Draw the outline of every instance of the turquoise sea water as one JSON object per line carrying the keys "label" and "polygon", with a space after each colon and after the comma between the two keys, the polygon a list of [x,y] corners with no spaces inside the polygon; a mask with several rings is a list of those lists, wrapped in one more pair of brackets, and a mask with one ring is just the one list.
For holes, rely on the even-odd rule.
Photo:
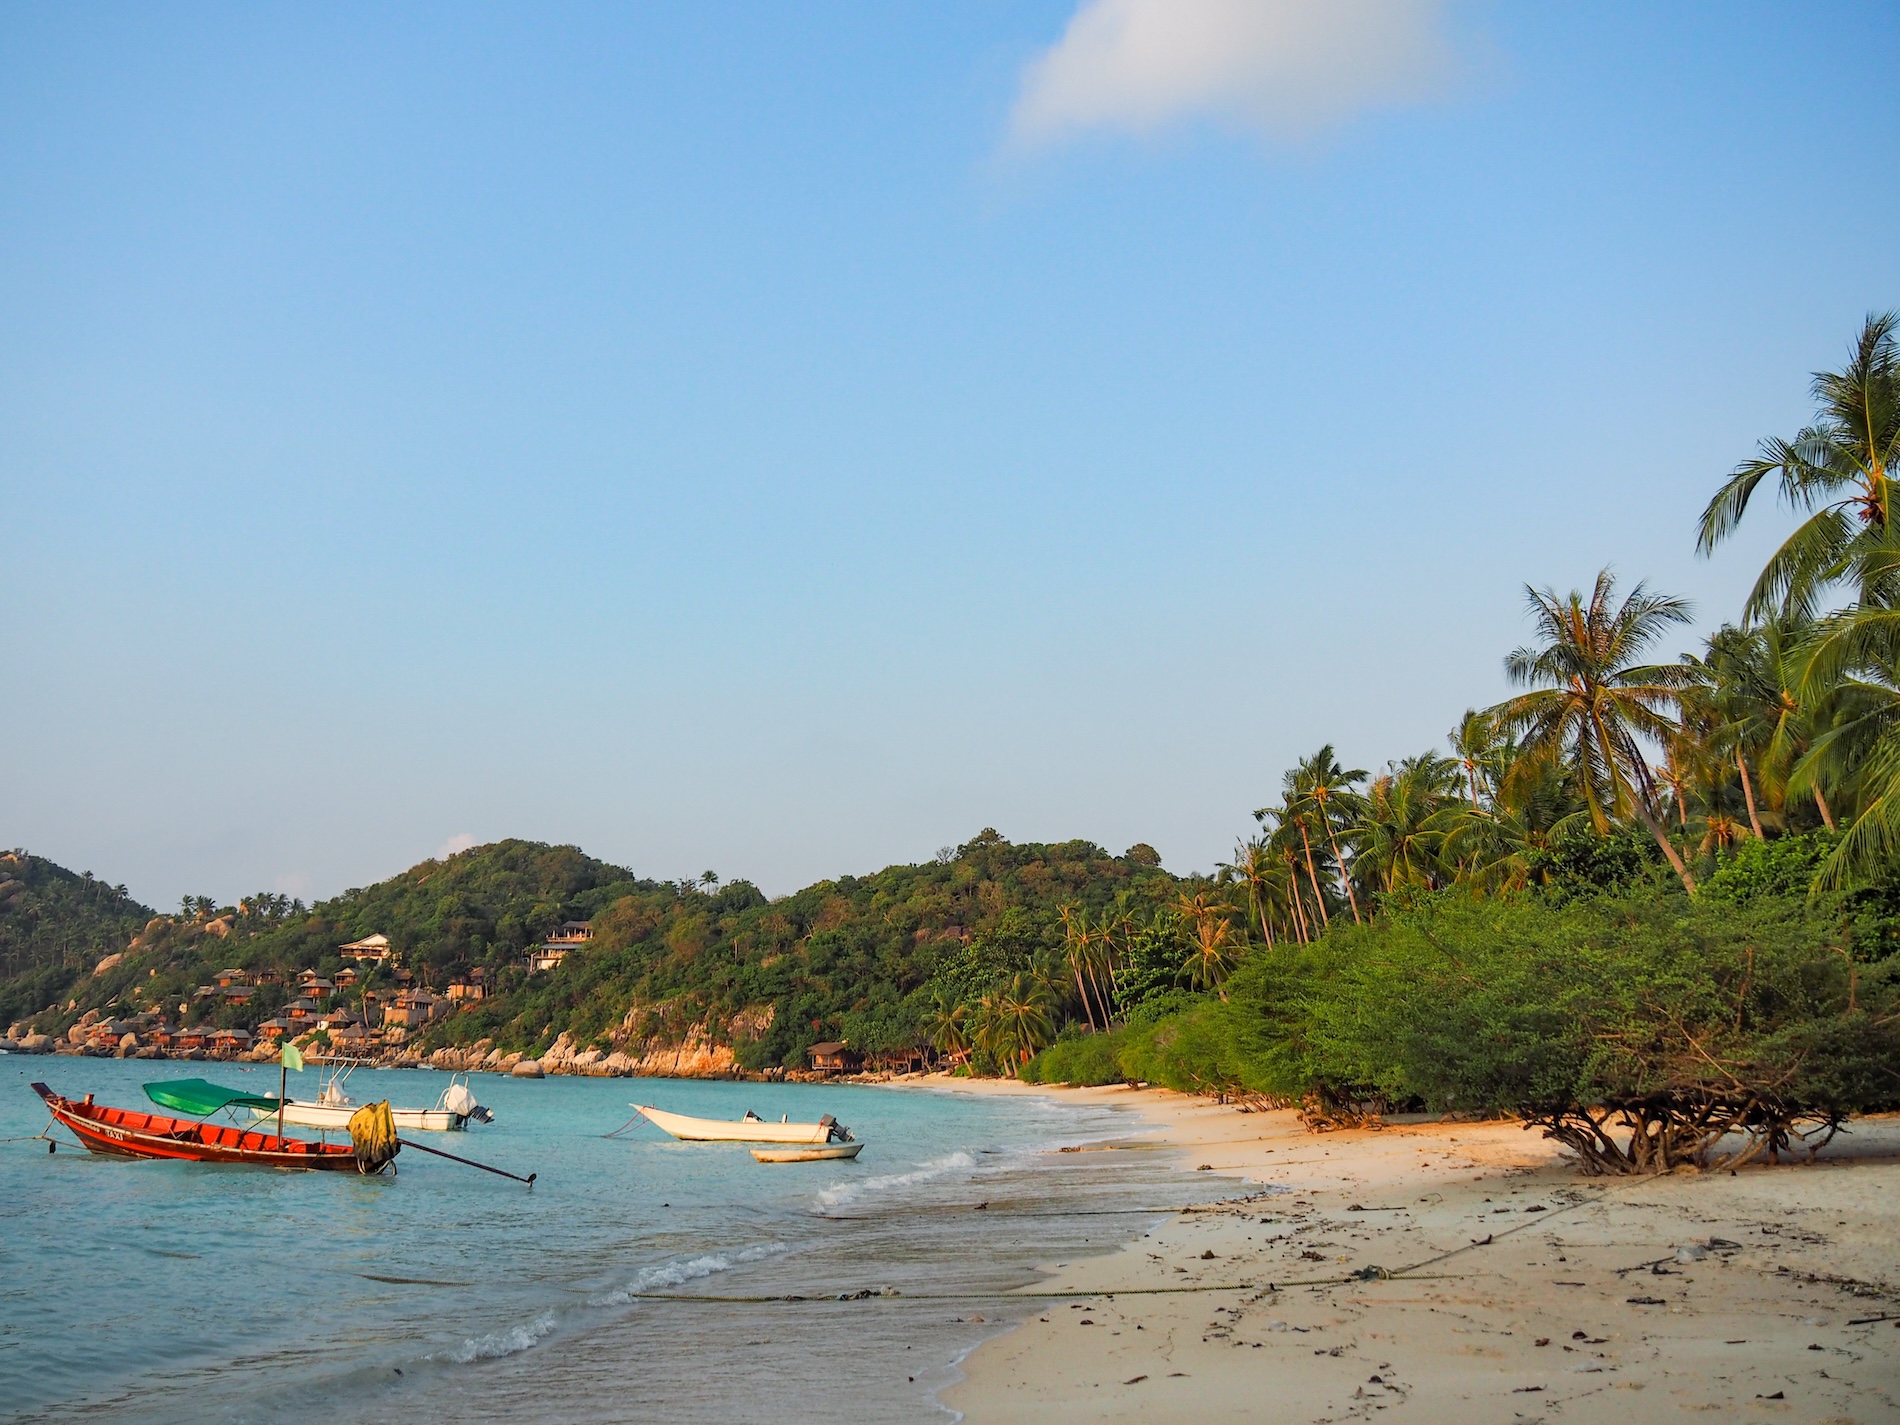
{"label": "turquoise sea water", "polygon": [[[409,1136],[538,1179],[533,1189],[408,1151],[395,1178],[116,1160],[35,1141],[0,1143],[0,1414],[28,1421],[528,1421],[943,1420],[933,1398],[967,1350],[1022,1310],[997,1298],[1033,1278],[1035,1264],[1115,1247],[1191,1196],[1193,1182],[1158,1151],[1055,1153],[1056,1147],[1140,1137],[1136,1120],[1108,1109],[873,1087],[568,1078],[528,1081],[476,1075],[472,1085],[498,1121],[465,1133]],[[276,1087],[270,1067],[17,1056],[0,1058],[0,1137],[34,1134],[47,1120],[30,1081],[117,1106],[144,1107],[143,1081],[198,1075],[250,1091]],[[835,1115],[868,1144],[856,1163],[759,1165],[741,1145],[679,1144],[644,1124],[607,1139],[631,1114],[630,1099],[705,1117]],[[354,1098],[427,1106],[447,1083],[444,1074],[362,1070],[348,1082]],[[812,1300],[744,1302],[708,1298],[789,1296]]]}

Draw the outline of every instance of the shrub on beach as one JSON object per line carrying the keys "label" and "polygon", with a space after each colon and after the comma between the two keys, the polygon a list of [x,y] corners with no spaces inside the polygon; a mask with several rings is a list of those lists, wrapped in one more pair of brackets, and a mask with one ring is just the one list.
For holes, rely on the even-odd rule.
{"label": "shrub on beach", "polygon": [[1339,1121],[1410,1104],[1427,1110],[1517,1115],[1575,1150],[1589,1172],[1644,1172],[1690,1163],[1729,1165],[1825,1140],[1850,1115],[1900,1105],[1900,975],[1893,959],[1857,959],[1848,921],[1786,896],[1742,903],[1629,893],[1552,904],[1534,896],[1493,902],[1441,896],[1371,927],[1342,929],[1312,947],[1256,955],[1227,983],[1227,1000],[1210,999],[1121,1036],[1117,1057],[1124,1076],[1187,1091],[1249,1093],[1304,1104],[1310,1119]]}
{"label": "shrub on beach", "polygon": [[1124,1082],[1126,1076],[1121,1068],[1118,1055],[1122,1034],[1118,1032],[1098,1032],[1065,1037],[1048,1046],[1022,1067],[1020,1076],[1025,1083],[1095,1086]]}

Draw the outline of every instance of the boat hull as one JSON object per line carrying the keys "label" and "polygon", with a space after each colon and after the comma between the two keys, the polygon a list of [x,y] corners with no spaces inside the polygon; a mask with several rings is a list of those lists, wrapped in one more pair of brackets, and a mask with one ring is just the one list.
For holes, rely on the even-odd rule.
{"label": "boat hull", "polygon": [[[350,1119],[361,1105],[329,1105],[291,1100],[284,1107],[283,1117],[284,1123],[323,1129],[346,1130]],[[468,1117],[445,1109],[391,1109],[392,1119],[398,1129],[434,1131],[463,1131]],[[254,1109],[253,1126],[276,1122],[276,1110]]]}
{"label": "boat hull", "polygon": [[806,1124],[772,1123],[761,1120],[748,1121],[706,1120],[671,1113],[634,1103],[635,1108],[652,1123],[675,1138],[687,1141],[753,1142],[791,1144],[823,1144],[830,1140],[833,1125],[820,1123]]}
{"label": "boat hull", "polygon": [[753,1148],[750,1153],[756,1160],[766,1163],[779,1163],[855,1159],[864,1145],[861,1141],[832,1144]]}
{"label": "boat hull", "polygon": [[197,1121],[177,1119],[68,1099],[38,1082],[31,1086],[46,1103],[55,1120],[69,1129],[89,1151],[102,1155],[146,1159],[242,1164],[296,1170],[359,1170],[353,1147],[318,1143]]}

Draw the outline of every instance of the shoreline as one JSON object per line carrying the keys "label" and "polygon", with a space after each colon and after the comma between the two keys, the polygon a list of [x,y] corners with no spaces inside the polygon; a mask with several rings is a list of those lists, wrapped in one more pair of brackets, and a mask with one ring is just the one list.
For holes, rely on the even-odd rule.
{"label": "shoreline", "polygon": [[939,1393],[944,1409],[967,1422],[1256,1419],[1331,1421],[1409,1409],[1417,1417],[1645,1421],[1719,1410],[1844,1425],[1900,1416],[1900,1114],[1857,1120],[1813,1165],[1749,1165],[1734,1173],[1615,1179],[1582,1177],[1559,1146],[1511,1122],[1419,1123],[1311,1134],[1290,1110],[1247,1112],[1159,1089],[1078,1089],[930,1075],[897,1086],[1122,1107],[1137,1112],[1188,1170],[1215,1173],[1233,1186],[1108,1253],[1055,1266],[1024,1297],[1019,1323],[966,1356],[963,1379]]}

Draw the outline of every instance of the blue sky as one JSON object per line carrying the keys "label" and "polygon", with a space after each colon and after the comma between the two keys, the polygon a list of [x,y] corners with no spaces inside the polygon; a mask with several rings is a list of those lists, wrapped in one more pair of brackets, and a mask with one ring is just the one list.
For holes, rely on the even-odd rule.
{"label": "blue sky", "polygon": [[991,824],[1015,839],[1148,840],[1180,871],[1223,858],[1292,759],[1329,740],[1361,767],[1435,744],[1464,708],[1502,696],[1501,657],[1524,636],[1522,584],[1582,585],[1603,564],[1696,599],[1706,627],[1731,614],[1784,518],[1766,506],[1714,561],[1693,558],[1693,520],[1719,478],[1761,438],[1802,422],[1808,371],[1837,362],[1866,311],[1900,304],[1898,14],[1886,5],[1591,7],[1220,0],[924,5],[0,7],[0,839],[95,871],[155,903],[276,888],[309,897],[374,880],[469,837],[565,840],[658,877],[712,870],[781,892],[818,878],[920,859]]}

